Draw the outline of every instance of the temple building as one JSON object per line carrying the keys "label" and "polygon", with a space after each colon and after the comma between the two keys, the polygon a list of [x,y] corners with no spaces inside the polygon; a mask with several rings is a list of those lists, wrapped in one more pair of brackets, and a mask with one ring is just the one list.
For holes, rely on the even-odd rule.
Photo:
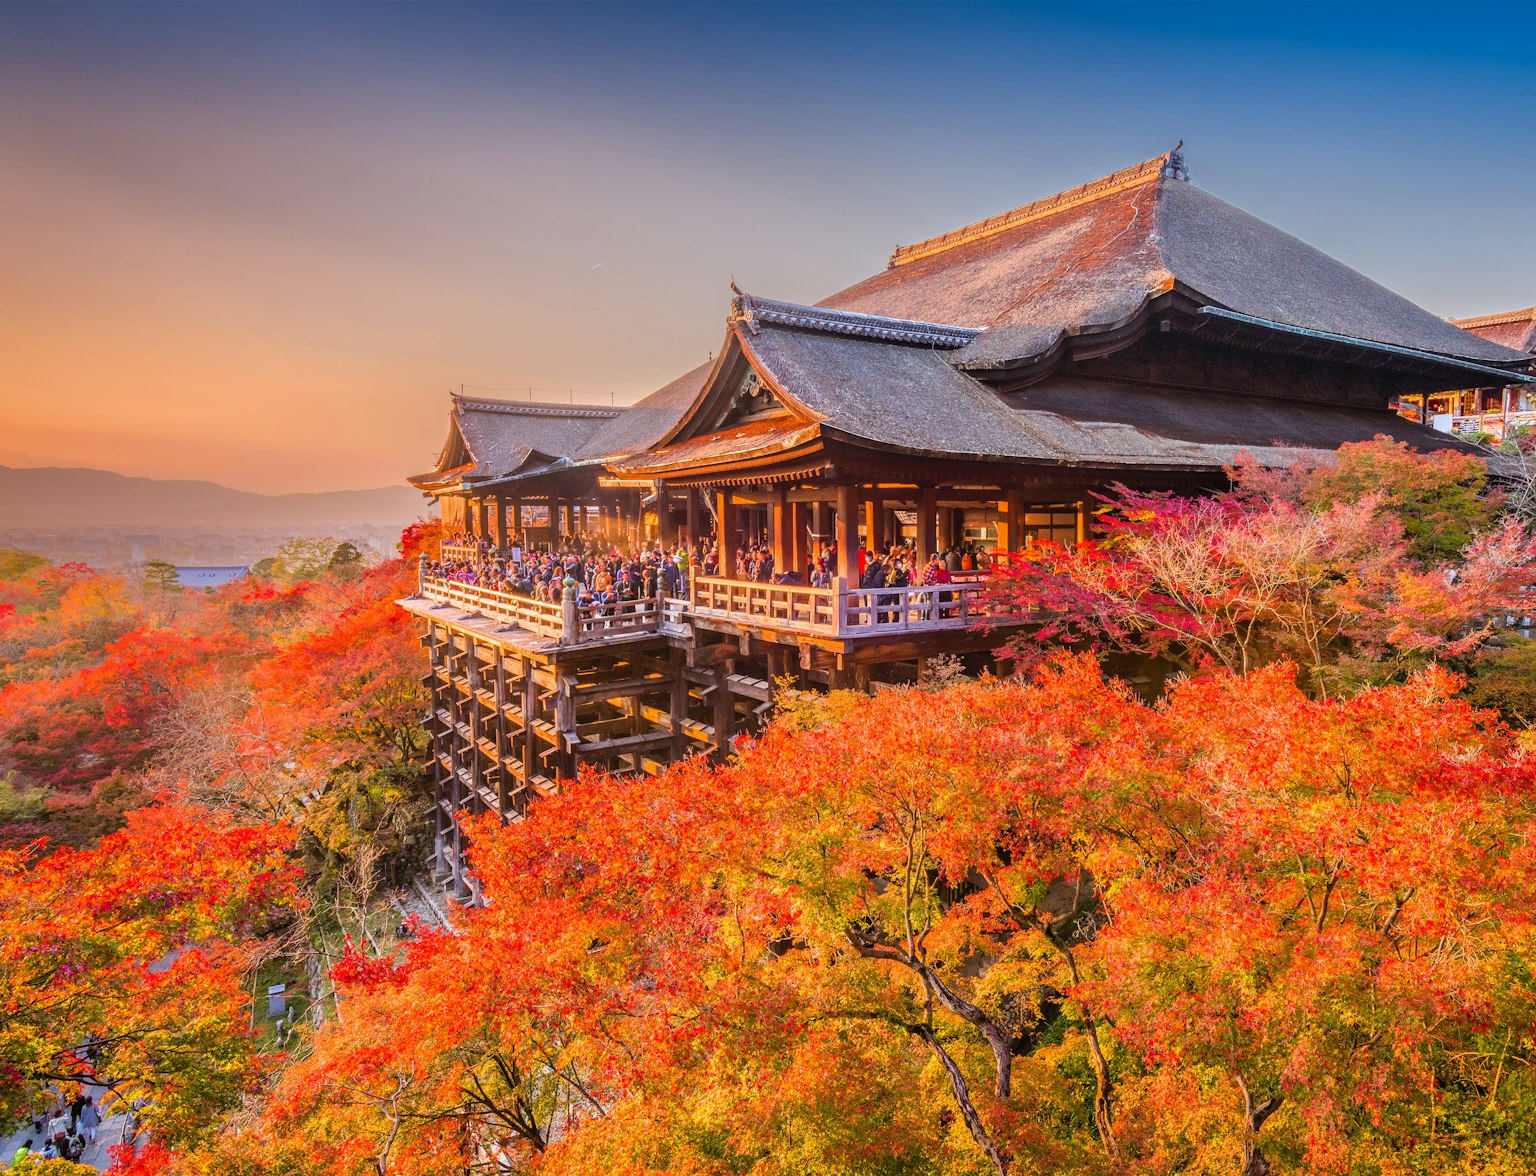
{"label": "temple building", "polygon": [[[1523,382],[1464,388],[1442,393],[1403,397],[1398,410],[1445,433],[1499,444],[1512,432],[1536,429],[1536,391]],[[1457,326],[1480,337],[1530,355],[1536,355],[1536,306],[1520,310],[1451,321]]]}
{"label": "temple building", "polygon": [[[983,565],[1046,539],[1071,544],[1086,536],[1094,493],[1115,484],[1194,493],[1222,488],[1239,454],[1270,465],[1323,460],[1341,444],[1386,434],[1425,450],[1473,447],[1394,411],[1402,397],[1430,398],[1474,385],[1524,386],[1533,356],[1509,341],[1452,325],[1289,235],[1193,186],[1178,151],[895,251],[882,271],[810,307],[733,288],[716,357],[626,409],[452,398],[448,436],[435,469],[409,480],[438,501],[448,530],[468,536],[449,558],[528,551],[561,535],[599,536],[616,545],[717,543],[723,560],[717,575],[690,564],[679,588],[618,605],[528,599],[512,591],[425,574],[420,594],[402,603],[423,620],[431,656],[440,807],[439,865],[465,893],[472,887],[451,814],[487,808],[509,818],[584,762],[619,771],[653,771],[694,750],[722,755],[769,710],[776,681],[822,688],[910,680],[934,654],[985,658],[999,636],[983,630],[986,567],[968,568],[941,586],[861,587],[860,552],[904,543],[918,558],[963,546]],[[757,542],[771,550],[775,577],[764,583],[735,576],[731,553]],[[829,583],[812,587],[809,569],[831,556]]]}

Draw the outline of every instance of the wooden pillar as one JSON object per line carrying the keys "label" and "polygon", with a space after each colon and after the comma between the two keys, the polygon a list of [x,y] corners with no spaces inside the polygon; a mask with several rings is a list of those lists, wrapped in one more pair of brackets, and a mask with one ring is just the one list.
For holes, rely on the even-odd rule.
{"label": "wooden pillar", "polygon": [[1088,536],[1088,512],[1086,502],[1081,500],[1075,503],[1076,519],[1076,531],[1075,541],[1079,546],[1085,542]]}
{"label": "wooden pillar", "polygon": [[920,489],[920,499],[917,519],[916,552],[918,560],[925,561],[937,552],[937,487],[925,486]]}
{"label": "wooden pillar", "polygon": [[534,666],[531,658],[523,661],[522,701],[521,750],[522,755],[523,783],[530,791],[523,796],[525,801],[532,798],[533,778],[538,772],[536,736],[533,724],[539,718],[540,702],[538,686],[534,674]]}
{"label": "wooden pillar", "polygon": [[511,502],[511,528],[514,542],[521,544],[524,525],[522,503],[520,499]]}
{"label": "wooden pillar", "polygon": [[[688,719],[689,695],[684,652],[680,649],[672,649],[670,653],[671,673],[669,717],[672,734],[671,756],[675,763],[687,755],[687,736],[685,726]],[[689,490],[689,502],[693,502],[693,491]],[[693,536],[690,529],[690,541]]]}
{"label": "wooden pillar", "polygon": [[811,530],[816,536],[811,553],[819,556],[821,548],[826,544],[824,524],[825,511],[824,504],[819,500],[810,504],[810,518],[809,525]]}
{"label": "wooden pillar", "polygon": [[664,548],[672,546],[676,538],[676,532],[672,523],[669,494],[664,484],[657,484],[657,503],[658,537]]}
{"label": "wooden pillar", "polygon": [[719,532],[717,538],[720,558],[721,574],[726,577],[734,576],[735,571],[732,561],[736,544],[731,523],[731,496],[729,490],[718,490],[716,496],[716,506]]}
{"label": "wooden pillar", "polygon": [[702,536],[700,534],[700,516],[699,491],[694,488],[689,488],[686,493],[686,521],[687,541],[690,547],[696,544]]}
{"label": "wooden pillar", "polygon": [[781,483],[775,485],[771,493],[771,524],[772,546],[776,574],[792,570],[793,563],[791,514],[788,505],[786,487]]}
{"label": "wooden pillar", "polygon": [[808,566],[811,561],[807,535],[808,504],[796,501],[789,504],[789,520],[791,564],[783,570],[799,573],[803,575],[807,574]]}
{"label": "wooden pillar", "polygon": [[1005,551],[1016,551],[1022,548],[1024,533],[1022,524],[1023,514],[1018,490],[1010,488],[1004,491],[1003,497],[999,504],[1003,512],[998,531],[997,549]]}
{"label": "wooden pillar", "polygon": [[838,552],[838,565],[835,575],[850,585],[857,585],[859,581],[857,520],[858,502],[856,488],[850,485],[837,486],[835,536]]}
{"label": "wooden pillar", "polygon": [[884,517],[884,509],[881,491],[876,487],[866,502],[866,521],[865,525],[867,549],[872,552],[883,550],[885,546]]}
{"label": "wooden pillar", "polygon": [[714,756],[717,762],[723,762],[729,757],[731,749],[730,742],[734,726],[734,701],[730,692],[729,681],[732,666],[731,662],[723,661],[716,664],[713,677],[712,712],[715,740]]}
{"label": "wooden pillar", "polygon": [[494,542],[499,549],[505,549],[507,545],[506,512],[506,499],[498,492],[491,497],[492,523],[492,537]]}

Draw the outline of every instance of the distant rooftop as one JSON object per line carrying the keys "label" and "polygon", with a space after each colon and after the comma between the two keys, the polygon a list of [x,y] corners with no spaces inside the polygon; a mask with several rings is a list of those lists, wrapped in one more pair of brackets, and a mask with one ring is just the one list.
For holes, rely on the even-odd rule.
{"label": "distant rooftop", "polygon": [[251,569],[247,566],[185,566],[177,565],[178,581],[182,587],[203,588],[216,588],[249,575]]}

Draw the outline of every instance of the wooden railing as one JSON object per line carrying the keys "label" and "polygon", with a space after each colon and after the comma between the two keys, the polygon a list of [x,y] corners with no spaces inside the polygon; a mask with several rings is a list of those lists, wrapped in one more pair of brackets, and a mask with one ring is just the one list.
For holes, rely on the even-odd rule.
{"label": "wooden railing", "polygon": [[990,614],[983,597],[988,585],[983,581],[973,583],[874,589],[849,589],[844,598],[842,635],[853,636],[968,628],[985,619]]}
{"label": "wooden railing", "polygon": [[691,599],[652,597],[606,604],[540,601],[506,591],[440,577],[422,576],[422,595],[568,645],[656,633],[684,635],[692,618],[751,624],[830,637],[862,637],[968,628],[987,618],[991,611],[984,599],[987,582],[894,588],[823,589],[696,576]]}
{"label": "wooden railing", "polygon": [[771,622],[778,627],[834,633],[838,627],[838,595],[836,590],[742,581],[697,575],[692,600],[692,612],[724,619],[751,618]]}
{"label": "wooden railing", "polygon": [[982,599],[987,587],[986,581],[958,584],[871,589],[851,588],[842,590],[756,583],[697,576],[692,612],[722,620],[756,620],[780,628],[843,637],[914,631],[966,628],[985,618],[989,612]]}
{"label": "wooden railing", "polygon": [[607,637],[641,635],[657,631],[661,609],[657,600],[651,598],[605,604],[542,601],[494,588],[428,575],[422,579],[422,595],[562,643],[599,641]]}
{"label": "wooden railing", "polygon": [[536,600],[491,587],[470,584],[455,580],[429,576],[423,580],[423,596],[460,607],[471,613],[480,613],[492,619],[521,627],[539,635],[559,639],[564,636],[564,616],[562,604]]}
{"label": "wooden railing", "polygon": [[441,556],[442,560],[477,562],[482,554],[479,548],[473,545],[449,543],[445,541],[441,545]]}

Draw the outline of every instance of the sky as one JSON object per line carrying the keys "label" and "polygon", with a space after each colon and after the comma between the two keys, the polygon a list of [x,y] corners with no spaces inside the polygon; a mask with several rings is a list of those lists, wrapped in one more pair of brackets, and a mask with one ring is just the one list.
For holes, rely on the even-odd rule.
{"label": "sky", "polygon": [[1193,182],[1313,244],[1439,314],[1460,317],[1536,304],[1529,46],[1536,41],[1536,6],[1151,3],[1127,5],[727,4],[30,4],[0,3],[0,464],[85,466],[276,492],[386,486],[432,466],[445,432],[449,389],[627,404],[701,362],[722,342],[731,280],[759,295],[811,303],[882,269],[891,250],[1162,153],[1182,138]]}

